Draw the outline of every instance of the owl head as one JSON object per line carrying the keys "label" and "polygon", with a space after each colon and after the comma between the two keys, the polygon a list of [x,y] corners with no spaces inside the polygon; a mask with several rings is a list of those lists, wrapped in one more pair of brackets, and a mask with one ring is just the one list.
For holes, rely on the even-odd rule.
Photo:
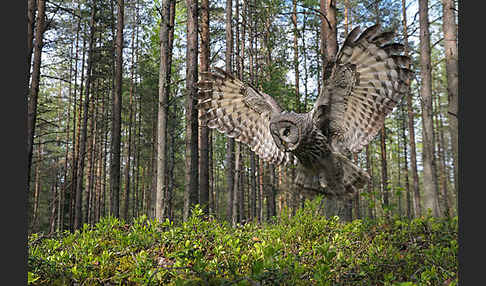
{"label": "owl head", "polygon": [[281,149],[285,151],[293,151],[298,147],[301,140],[302,121],[299,115],[293,112],[283,112],[283,113],[276,115],[271,118],[269,126],[271,134],[277,146]]}

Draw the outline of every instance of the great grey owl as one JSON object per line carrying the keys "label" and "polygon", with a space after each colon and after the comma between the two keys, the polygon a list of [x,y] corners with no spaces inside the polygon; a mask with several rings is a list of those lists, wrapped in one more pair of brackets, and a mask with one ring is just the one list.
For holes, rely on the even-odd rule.
{"label": "great grey owl", "polygon": [[237,141],[245,143],[263,160],[276,164],[297,164],[295,183],[299,189],[336,197],[351,197],[369,181],[369,175],[346,157],[353,152],[358,152],[372,140],[383,126],[385,118],[397,104],[407,91],[412,72],[408,67],[411,59],[400,54],[404,48],[403,44],[389,43],[393,37],[393,32],[380,32],[379,24],[366,29],[360,36],[360,27],[355,28],[349,33],[336,57],[326,65],[323,84],[312,110],[306,113],[297,113],[283,110],[271,96],[235,78],[221,69],[200,73],[198,109],[202,110],[200,117],[201,123],[216,129]]}

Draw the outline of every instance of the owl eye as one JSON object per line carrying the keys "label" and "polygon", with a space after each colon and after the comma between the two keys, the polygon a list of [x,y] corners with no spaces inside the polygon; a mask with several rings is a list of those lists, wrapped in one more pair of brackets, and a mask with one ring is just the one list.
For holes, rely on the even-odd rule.
{"label": "owl eye", "polygon": [[288,127],[286,127],[283,132],[284,137],[285,136],[288,136],[290,133],[290,128]]}

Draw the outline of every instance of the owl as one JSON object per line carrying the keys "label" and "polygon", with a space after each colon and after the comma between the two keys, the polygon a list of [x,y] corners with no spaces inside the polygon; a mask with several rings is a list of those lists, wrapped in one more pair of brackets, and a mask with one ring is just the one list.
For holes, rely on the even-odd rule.
{"label": "owl", "polygon": [[244,83],[221,69],[215,67],[212,71],[200,73],[198,103],[201,124],[225,134],[229,137],[248,145],[261,159],[274,164],[296,164],[295,184],[299,190],[339,198],[353,197],[369,180],[370,176],[348,158],[350,154],[358,152],[372,140],[383,126],[385,118],[407,92],[412,71],[408,69],[411,59],[401,54],[405,46],[398,43],[390,43],[393,37],[393,32],[380,32],[379,24],[366,29],[360,35],[360,27],[353,29],[346,38],[335,58],[327,63],[321,90],[311,110],[305,113],[299,113],[283,110],[274,98],[249,84]]}

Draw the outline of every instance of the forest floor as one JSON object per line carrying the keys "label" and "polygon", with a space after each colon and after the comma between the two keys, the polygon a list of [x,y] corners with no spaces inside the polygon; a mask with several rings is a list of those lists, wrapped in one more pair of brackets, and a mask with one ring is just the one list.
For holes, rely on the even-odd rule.
{"label": "forest floor", "polygon": [[234,227],[212,218],[205,218],[199,208],[194,209],[192,217],[186,222],[177,224],[167,221],[160,223],[142,216],[130,224],[118,219],[109,217],[92,226],[86,224],[81,230],[48,236],[39,233],[28,235],[28,275],[29,285],[330,285],[397,285],[401,286],[424,285],[457,285],[458,218],[444,219],[430,217],[415,219],[394,218],[373,220],[357,220],[347,223],[340,222],[338,217],[326,218],[316,214],[316,203],[310,202],[293,217],[285,215],[262,225],[251,223]]}

